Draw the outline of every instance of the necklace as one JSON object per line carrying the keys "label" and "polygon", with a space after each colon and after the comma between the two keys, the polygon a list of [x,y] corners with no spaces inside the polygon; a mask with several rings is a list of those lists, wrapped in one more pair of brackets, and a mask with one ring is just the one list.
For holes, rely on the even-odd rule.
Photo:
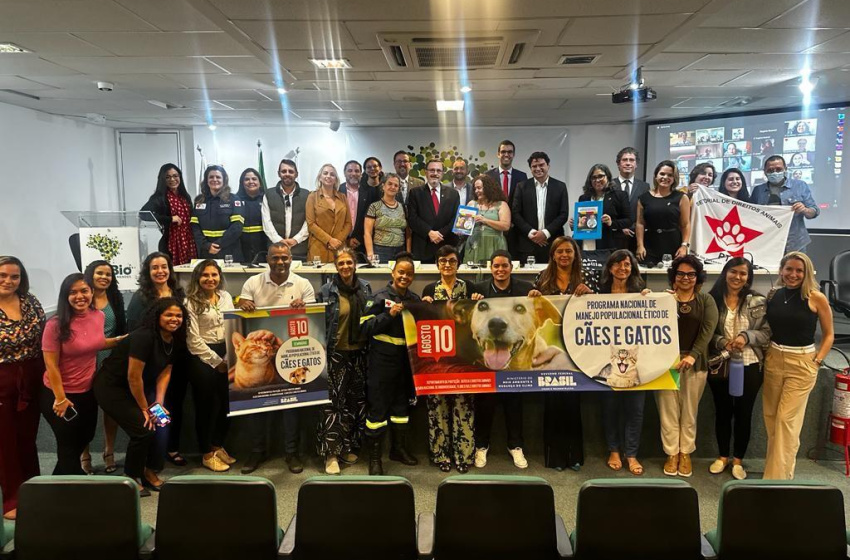
{"label": "necklace", "polygon": [[695,296],[686,301],[682,301],[679,297],[678,293],[674,293],[674,297],[678,303],[678,309],[681,314],[689,314],[692,310],[690,303],[694,298]]}
{"label": "necklace", "polygon": [[785,289],[786,291],[786,296],[788,293],[792,294],[788,297],[783,297],[783,300],[784,304],[788,304],[790,300],[799,295],[800,291],[800,288],[794,289],[793,290],[786,287]]}
{"label": "necklace", "polygon": [[163,345],[163,350],[166,355],[166,356],[170,356],[172,354],[174,345],[173,339],[171,343],[167,345],[165,341],[163,339],[162,347]]}

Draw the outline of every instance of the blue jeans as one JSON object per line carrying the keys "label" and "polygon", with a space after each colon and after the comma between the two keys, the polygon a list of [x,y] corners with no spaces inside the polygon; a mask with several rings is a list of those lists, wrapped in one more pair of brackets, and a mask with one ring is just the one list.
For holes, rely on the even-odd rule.
{"label": "blue jeans", "polygon": [[[645,395],[645,391],[611,391],[602,394],[602,416],[608,452],[619,452],[624,451],[626,457],[636,457],[639,448],[642,426]],[[622,431],[620,419],[621,412],[622,414]]]}
{"label": "blue jeans", "polygon": [[383,246],[375,244],[373,247],[374,254],[378,256],[381,262],[385,264],[392,260],[395,260],[396,255],[404,250],[404,246],[392,247]]}

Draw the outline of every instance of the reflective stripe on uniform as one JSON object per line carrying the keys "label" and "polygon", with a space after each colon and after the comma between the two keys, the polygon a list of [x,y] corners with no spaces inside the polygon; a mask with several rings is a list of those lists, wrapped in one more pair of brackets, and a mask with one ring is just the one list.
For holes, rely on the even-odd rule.
{"label": "reflective stripe on uniform", "polygon": [[190,223],[194,223],[198,224],[199,222],[199,221],[198,217],[194,216],[193,215],[190,219]]}
{"label": "reflective stripe on uniform", "polygon": [[206,237],[216,238],[217,237],[222,237],[225,233],[226,230],[201,230],[203,235]]}
{"label": "reflective stripe on uniform", "polygon": [[244,223],[244,217],[240,215],[236,214],[234,214],[230,216],[230,221],[233,222],[240,222]]}
{"label": "reflective stripe on uniform", "polygon": [[375,317],[375,315],[365,315],[367,316],[361,316],[360,321],[361,326],[365,321]]}
{"label": "reflective stripe on uniform", "polygon": [[404,338],[397,337],[393,337],[389,335],[384,334],[380,334],[373,337],[376,340],[387,343],[399,346],[405,346],[406,342]]}
{"label": "reflective stripe on uniform", "polygon": [[372,422],[367,419],[366,422],[366,426],[368,429],[375,430],[387,426],[388,422],[385,420],[381,422]]}
{"label": "reflective stripe on uniform", "polygon": [[389,421],[395,424],[407,424],[409,421],[409,417],[403,417],[391,416]]}
{"label": "reflective stripe on uniform", "polygon": [[243,227],[243,233],[259,233],[263,232],[263,228],[260,224],[260,226],[247,226]]}

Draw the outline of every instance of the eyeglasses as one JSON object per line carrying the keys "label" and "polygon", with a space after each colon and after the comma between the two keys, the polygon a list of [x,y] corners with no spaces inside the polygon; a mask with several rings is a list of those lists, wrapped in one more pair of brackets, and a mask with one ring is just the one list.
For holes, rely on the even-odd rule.
{"label": "eyeglasses", "polygon": [[595,176],[591,176],[591,180],[594,181],[602,181],[603,179],[607,179],[607,176],[605,175],[593,175]]}
{"label": "eyeglasses", "polygon": [[175,175],[166,175],[166,180],[179,180],[179,175]]}
{"label": "eyeglasses", "polygon": [[436,262],[441,266],[447,266],[445,265],[455,266],[459,263],[458,259],[452,258],[449,259],[445,258],[441,258]]}
{"label": "eyeglasses", "polygon": [[676,271],[675,276],[678,278],[696,279],[698,273],[694,272],[690,272]]}

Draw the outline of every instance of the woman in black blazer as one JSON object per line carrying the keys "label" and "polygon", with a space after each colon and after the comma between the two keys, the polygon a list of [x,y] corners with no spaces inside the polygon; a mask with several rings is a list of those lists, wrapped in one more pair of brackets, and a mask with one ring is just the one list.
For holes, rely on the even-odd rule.
{"label": "woman in black blazer", "polygon": [[[588,173],[583,189],[583,193],[577,201],[582,202],[597,200],[603,201],[602,216],[602,238],[597,240],[580,240],[582,251],[605,250],[613,250],[627,248],[628,241],[621,230],[631,228],[632,218],[628,197],[626,193],[612,184],[612,175],[610,169],[602,163],[593,165]],[[572,215],[569,219],[569,226],[573,230],[574,224]]]}
{"label": "woman in black blazer", "polygon": [[173,264],[178,265],[188,263],[198,255],[190,223],[193,205],[192,200],[185,186],[181,170],[175,165],[171,163],[166,163],[159,169],[157,184],[155,191],[140,212],[140,218],[145,221],[152,221],[151,213],[159,224],[163,235],[158,246],[159,251],[167,254],[171,257]]}

